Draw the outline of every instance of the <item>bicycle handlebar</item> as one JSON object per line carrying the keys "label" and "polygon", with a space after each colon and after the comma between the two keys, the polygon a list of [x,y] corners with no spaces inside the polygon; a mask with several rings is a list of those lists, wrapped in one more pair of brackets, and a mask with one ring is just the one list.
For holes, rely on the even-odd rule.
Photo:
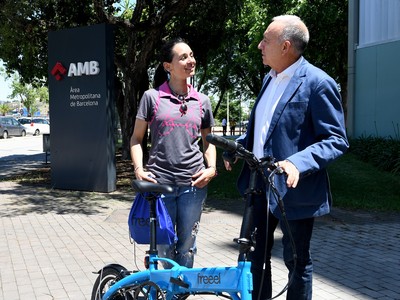
{"label": "bicycle handlebar", "polygon": [[226,151],[231,152],[235,152],[241,145],[234,141],[229,140],[216,135],[214,135],[210,133],[206,136],[206,140],[210,143],[215,145],[216,146],[221,148]]}
{"label": "bicycle handlebar", "polygon": [[205,139],[210,143],[230,153],[234,153],[234,154],[242,157],[246,160],[257,161],[257,159],[252,152],[251,152],[246,149],[240,144],[235,141],[232,141],[216,135],[212,134],[208,134]]}
{"label": "bicycle handlebar", "polygon": [[247,162],[250,167],[259,168],[268,167],[271,171],[277,169],[274,173],[282,174],[283,170],[274,163],[276,163],[276,159],[270,156],[263,158],[259,160],[252,152],[247,150],[240,144],[235,141],[230,140],[210,133],[206,136],[206,140],[210,143],[224,150],[229,154],[243,159]]}

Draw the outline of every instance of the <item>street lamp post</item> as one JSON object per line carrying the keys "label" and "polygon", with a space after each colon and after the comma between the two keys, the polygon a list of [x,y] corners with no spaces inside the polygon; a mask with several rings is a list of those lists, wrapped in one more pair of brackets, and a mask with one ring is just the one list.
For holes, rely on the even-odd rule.
{"label": "street lamp post", "polygon": [[229,126],[229,91],[227,94],[227,126]]}

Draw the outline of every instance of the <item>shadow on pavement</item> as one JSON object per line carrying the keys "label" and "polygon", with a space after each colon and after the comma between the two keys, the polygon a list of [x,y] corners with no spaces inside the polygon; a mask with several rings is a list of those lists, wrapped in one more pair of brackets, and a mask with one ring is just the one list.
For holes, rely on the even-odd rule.
{"label": "shadow on pavement", "polygon": [[0,199],[2,207],[0,213],[0,217],[14,216],[21,215],[26,215],[31,213],[44,214],[50,213],[63,214],[78,214],[91,215],[96,214],[109,207],[109,201],[131,201],[132,196],[123,194],[118,192],[106,194],[91,192],[58,190],[52,189],[48,186],[27,184],[20,184],[13,182],[0,182]]}
{"label": "shadow on pavement", "polygon": [[[0,158],[0,200],[2,205],[8,205],[10,209],[2,209],[1,214],[14,215],[26,214],[33,212],[44,214],[49,212],[53,212],[58,214],[79,213],[88,215],[97,213],[102,209],[107,206],[107,201],[132,201],[134,193],[129,191],[129,189],[117,187],[117,191],[110,193],[102,193],[82,191],[74,191],[53,189],[49,183],[19,183],[14,182],[7,184],[7,180],[18,175],[22,175],[37,169],[45,169],[49,170],[50,164],[45,162],[45,153],[30,155],[12,155]],[[334,207],[330,214],[316,219],[317,225],[360,224],[383,223],[389,223],[398,222],[400,213],[359,211],[339,209]],[[245,200],[241,198],[233,199],[217,199],[209,196],[205,204],[204,213],[217,210],[238,215],[242,215],[244,211]],[[125,180],[131,180],[128,178],[131,174],[130,169],[123,168],[122,172]],[[118,163],[126,164],[122,161]],[[6,203],[4,203],[4,199],[7,199]]]}

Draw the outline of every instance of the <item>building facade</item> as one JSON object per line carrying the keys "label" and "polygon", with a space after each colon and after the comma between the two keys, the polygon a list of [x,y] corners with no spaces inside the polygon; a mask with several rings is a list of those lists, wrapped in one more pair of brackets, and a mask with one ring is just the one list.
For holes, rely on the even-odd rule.
{"label": "building facade", "polygon": [[400,138],[400,0],[349,0],[348,75],[348,109],[347,124],[349,136],[353,137],[368,136],[374,136]]}

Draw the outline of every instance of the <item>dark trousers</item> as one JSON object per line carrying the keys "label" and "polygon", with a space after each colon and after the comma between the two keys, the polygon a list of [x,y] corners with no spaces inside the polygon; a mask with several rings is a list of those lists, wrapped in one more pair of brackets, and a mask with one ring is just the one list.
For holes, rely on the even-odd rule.
{"label": "dark trousers", "polygon": [[[285,264],[289,271],[289,279],[294,274],[293,280],[287,292],[287,299],[292,300],[308,300],[312,298],[312,275],[313,269],[312,260],[310,252],[310,243],[314,222],[314,218],[289,221],[289,227],[292,233],[294,239],[297,255],[297,261],[295,270],[294,263],[293,252],[287,228],[284,222],[279,220],[268,211],[267,203],[265,197],[256,197],[254,207],[254,226],[257,227],[256,242],[256,250],[249,255],[252,264],[251,269],[253,276],[253,300],[264,300],[272,297],[271,264],[271,252],[274,242],[274,232],[279,222],[283,235],[282,241],[283,249],[283,256]],[[268,227],[266,220],[268,215]],[[264,260],[265,262],[265,271],[264,268]]]}

